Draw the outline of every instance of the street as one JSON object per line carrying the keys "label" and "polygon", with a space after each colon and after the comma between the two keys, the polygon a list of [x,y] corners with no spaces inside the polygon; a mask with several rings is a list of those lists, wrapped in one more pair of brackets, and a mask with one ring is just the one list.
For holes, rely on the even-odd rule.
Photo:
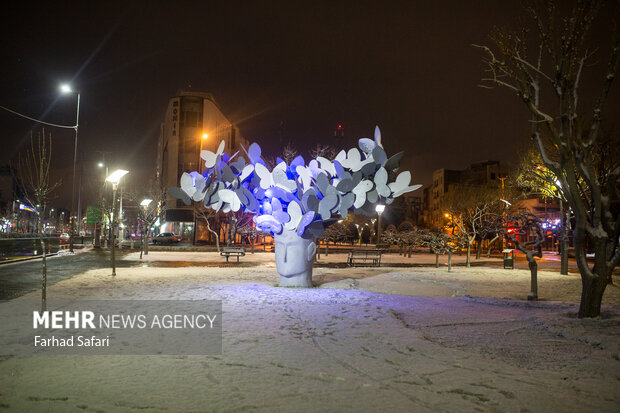
{"label": "street", "polygon": [[[106,250],[94,250],[83,252],[73,255],[50,256],[47,260],[47,280],[48,286],[92,269],[111,268],[110,259],[110,252]],[[41,258],[31,260],[0,265],[0,300],[12,299],[41,288]],[[116,267],[126,267],[140,264],[134,264],[119,259],[124,253],[117,250],[116,255]]]}

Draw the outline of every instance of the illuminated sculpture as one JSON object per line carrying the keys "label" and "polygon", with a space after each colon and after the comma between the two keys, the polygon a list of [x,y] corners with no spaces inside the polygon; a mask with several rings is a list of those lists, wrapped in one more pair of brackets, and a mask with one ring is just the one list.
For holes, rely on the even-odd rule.
{"label": "illuminated sculpture", "polygon": [[203,150],[200,157],[205,161],[206,170],[203,175],[197,172],[183,173],[180,182],[180,188],[169,188],[170,194],[190,206],[191,202],[202,202],[207,207],[225,212],[244,210],[255,215],[254,220],[258,229],[273,234],[275,241],[276,266],[280,277],[280,287],[312,287],[312,265],[316,249],[315,240],[321,236],[326,226],[336,221],[338,215],[345,219],[350,209],[368,216],[374,216],[376,203],[391,204],[395,198],[405,193],[418,189],[421,185],[409,186],[411,175],[409,171],[399,173],[393,182],[389,182],[389,176],[398,170],[402,151],[388,159],[382,146],[379,128],[375,127],[375,141],[364,138],[359,140],[359,147],[340,152],[333,161],[321,157],[311,160],[306,166],[303,157],[298,156],[288,165],[278,158],[276,167],[271,171],[265,166],[259,145],[254,143],[245,151],[249,161],[241,156],[236,159],[238,152],[231,156],[224,152],[224,140],[215,153]]}

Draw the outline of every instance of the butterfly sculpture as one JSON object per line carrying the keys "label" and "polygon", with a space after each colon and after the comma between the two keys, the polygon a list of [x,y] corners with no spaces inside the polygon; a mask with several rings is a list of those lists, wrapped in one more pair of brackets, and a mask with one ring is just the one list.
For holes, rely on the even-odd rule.
{"label": "butterfly sculpture", "polygon": [[[376,126],[374,140],[364,138],[359,140],[359,147],[340,152],[333,161],[322,157],[312,160],[306,165],[303,158],[299,156],[288,165],[282,160],[270,172],[261,156],[260,146],[254,142],[247,150],[243,148],[249,162],[243,157],[230,156],[224,152],[225,142],[221,142],[216,152],[202,150],[201,157],[205,162],[206,171],[202,174],[195,172],[182,174],[179,187],[170,188],[168,193],[189,205],[193,202],[201,202],[207,207],[225,212],[243,210],[254,214],[254,221],[258,229],[275,235],[287,231],[295,231],[301,238],[312,239],[321,237],[325,227],[336,220],[338,216],[346,217],[350,209],[369,216],[375,215],[375,203],[391,204],[396,197],[418,189],[422,185],[410,185],[411,175],[409,171],[397,173],[402,152],[388,158],[382,146],[380,130]],[[396,178],[390,183],[390,176]]]}

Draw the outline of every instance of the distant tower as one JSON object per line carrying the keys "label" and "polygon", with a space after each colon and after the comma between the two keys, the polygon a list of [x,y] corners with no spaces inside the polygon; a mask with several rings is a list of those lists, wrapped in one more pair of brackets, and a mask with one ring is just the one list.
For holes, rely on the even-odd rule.
{"label": "distant tower", "polygon": [[334,131],[334,137],[338,138],[339,140],[343,140],[344,138],[344,129],[342,126],[342,124],[338,124],[335,130]]}

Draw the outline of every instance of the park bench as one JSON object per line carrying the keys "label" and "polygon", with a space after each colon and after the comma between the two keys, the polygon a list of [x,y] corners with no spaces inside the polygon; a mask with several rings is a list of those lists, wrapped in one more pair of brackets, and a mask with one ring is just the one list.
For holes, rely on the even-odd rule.
{"label": "park bench", "polygon": [[348,258],[348,265],[353,266],[357,263],[362,263],[376,266],[380,266],[381,258],[383,251],[376,249],[374,250],[350,250]]}
{"label": "park bench", "polygon": [[245,248],[243,247],[223,247],[220,253],[221,256],[225,256],[228,264],[229,260],[229,256],[236,256],[237,260],[238,263],[239,261],[239,257],[241,256],[245,256]]}

